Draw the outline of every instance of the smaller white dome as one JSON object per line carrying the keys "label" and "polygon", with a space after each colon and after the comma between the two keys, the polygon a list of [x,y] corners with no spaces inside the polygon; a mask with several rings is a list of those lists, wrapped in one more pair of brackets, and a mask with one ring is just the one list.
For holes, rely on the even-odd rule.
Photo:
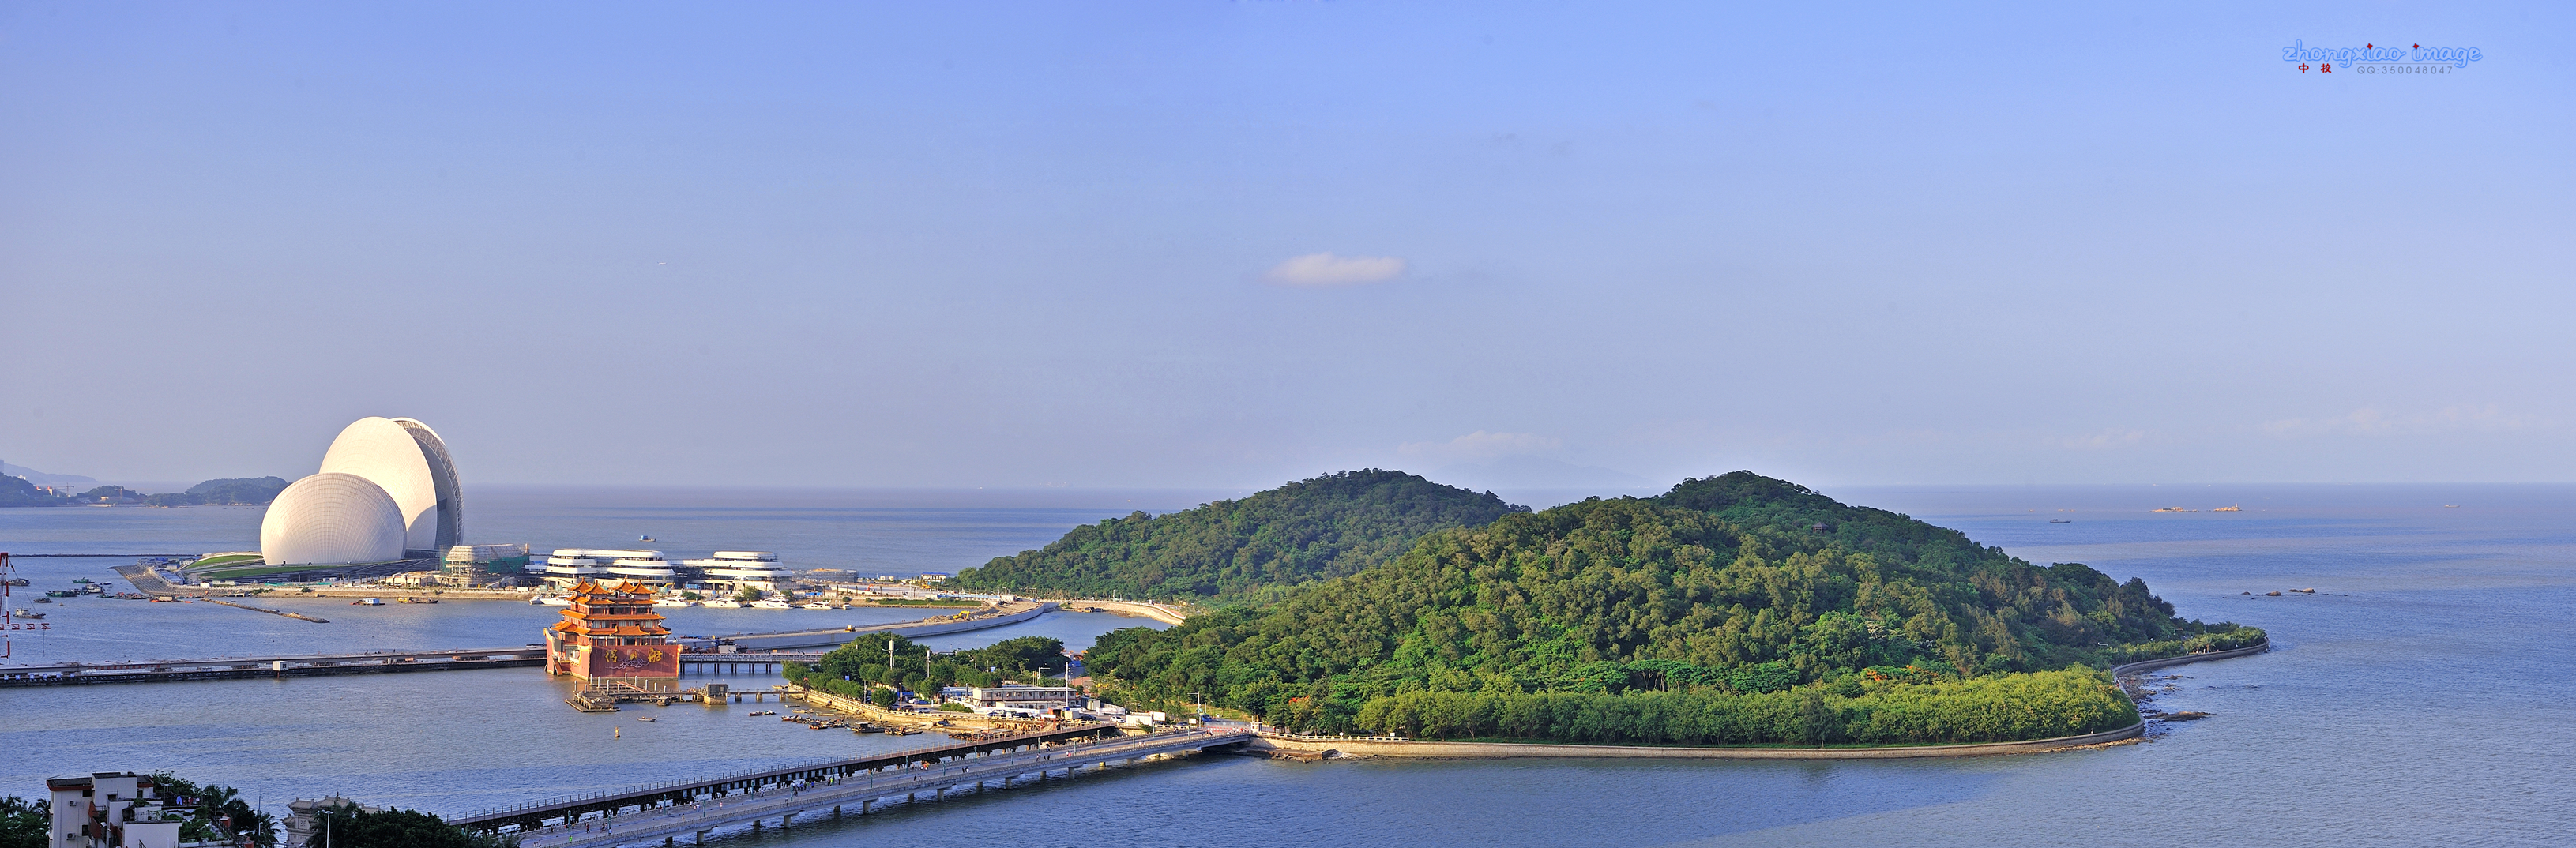
{"label": "smaller white dome", "polygon": [[261,550],[267,565],[307,564],[328,565],[381,562],[403,558],[407,526],[397,502],[383,488],[363,477],[344,473],[324,473],[306,477],[285,488],[270,504],[261,527]]}

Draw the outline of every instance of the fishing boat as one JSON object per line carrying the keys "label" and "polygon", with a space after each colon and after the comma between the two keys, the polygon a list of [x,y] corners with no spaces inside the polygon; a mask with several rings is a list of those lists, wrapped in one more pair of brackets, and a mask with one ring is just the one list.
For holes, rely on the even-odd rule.
{"label": "fishing boat", "polygon": [[2048,523],[2056,523],[2060,524],[2067,523],[2074,523],[2070,520],[2066,519],[2051,518]]}
{"label": "fishing boat", "polygon": [[27,619],[40,619],[45,617],[44,613],[38,612],[28,609],[21,609],[12,612],[11,615],[16,618]]}
{"label": "fishing boat", "polygon": [[436,598],[424,598],[410,597],[406,596],[398,599],[398,603],[409,604],[435,604],[439,602]]}
{"label": "fishing boat", "polygon": [[349,603],[352,605],[369,606],[381,606],[385,603],[379,598],[372,597],[363,598]]}

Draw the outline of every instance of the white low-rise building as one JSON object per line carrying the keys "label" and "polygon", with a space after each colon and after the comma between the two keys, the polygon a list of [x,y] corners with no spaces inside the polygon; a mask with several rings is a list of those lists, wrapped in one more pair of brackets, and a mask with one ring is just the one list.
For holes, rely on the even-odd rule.
{"label": "white low-rise building", "polygon": [[696,578],[710,584],[720,584],[739,589],[774,591],[794,581],[796,572],[780,565],[774,552],[743,551],[715,551],[710,558],[680,561]]}
{"label": "white low-rise building", "polygon": [[153,777],[129,772],[112,772],[59,777],[48,780],[50,817],[49,848],[182,848],[179,832],[186,817],[184,811],[164,807],[173,800],[161,794]]}
{"label": "white low-rise building", "polygon": [[977,708],[1024,710],[1038,712],[1075,706],[1081,703],[1081,691],[1071,687],[1050,687],[1019,684],[1007,684],[994,687],[970,687],[962,701]]}
{"label": "white low-rise building", "polygon": [[674,582],[679,573],[660,551],[627,549],[555,549],[541,564],[532,561],[526,568],[530,574],[567,587],[586,581],[618,580],[667,585]]}

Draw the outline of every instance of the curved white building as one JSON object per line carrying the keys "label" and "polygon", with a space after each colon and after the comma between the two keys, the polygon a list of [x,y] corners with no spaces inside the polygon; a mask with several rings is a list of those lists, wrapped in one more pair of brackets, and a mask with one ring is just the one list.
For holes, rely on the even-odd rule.
{"label": "curved white building", "polygon": [[774,552],[738,551],[715,551],[710,559],[683,560],[680,564],[693,570],[704,580],[734,585],[739,588],[774,589],[780,584],[794,580],[794,572],[778,563]]}
{"label": "curved white building", "polygon": [[442,441],[427,425],[410,418],[365,417],[347,426],[330,445],[319,469],[322,473],[350,474],[372,481],[390,495],[402,514],[406,530],[405,550],[413,557],[430,557],[462,542],[460,490],[454,465]]}
{"label": "curved white building", "polygon": [[324,473],[306,477],[285,488],[271,503],[263,519],[260,536],[262,557],[268,565],[333,565],[382,562],[404,558],[407,530],[397,501],[377,484],[363,477],[342,473]]}

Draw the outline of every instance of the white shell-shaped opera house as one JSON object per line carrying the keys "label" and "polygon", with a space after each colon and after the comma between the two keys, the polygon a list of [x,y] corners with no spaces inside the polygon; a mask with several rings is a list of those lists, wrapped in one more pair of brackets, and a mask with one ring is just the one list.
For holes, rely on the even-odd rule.
{"label": "white shell-shaped opera house", "polygon": [[260,536],[263,559],[270,565],[371,563],[400,559],[404,556],[405,528],[396,501],[379,486],[363,477],[338,472],[310,475],[288,486],[273,500],[263,519]]}
{"label": "white shell-shaped opera house", "polygon": [[366,478],[384,489],[401,509],[406,528],[406,549],[416,556],[429,556],[461,543],[461,506],[455,469],[442,441],[427,425],[410,418],[368,417],[349,424],[330,445],[318,471],[325,473],[344,473]]}
{"label": "white shell-shaped opera house", "polygon": [[[462,542],[461,493],[454,464],[442,440],[426,424],[410,418],[365,417],[347,426],[329,446],[317,474],[298,481],[272,502],[261,529],[262,558],[270,565],[343,565],[428,557]],[[379,538],[384,515],[392,516],[390,548]]]}

